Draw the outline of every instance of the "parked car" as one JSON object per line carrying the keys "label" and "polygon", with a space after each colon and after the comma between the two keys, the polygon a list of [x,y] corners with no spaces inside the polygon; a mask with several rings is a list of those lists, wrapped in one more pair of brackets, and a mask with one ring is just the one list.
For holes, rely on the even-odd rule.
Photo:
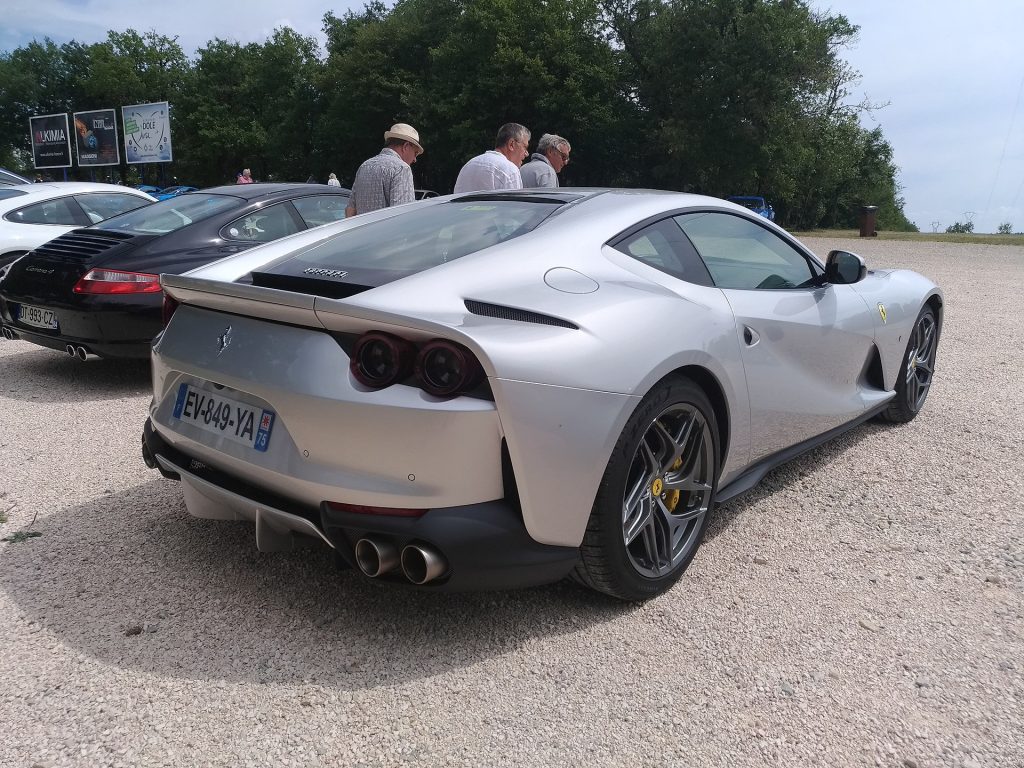
{"label": "parked car", "polygon": [[151,340],[162,329],[160,273],[177,274],[263,243],[343,218],[349,189],[300,184],[254,184],[242,186],[224,186],[172,198],[86,228],[76,229],[40,247],[12,265],[0,282],[0,321],[8,338],[18,338],[84,358],[90,355],[147,358]]}
{"label": "parked car", "polygon": [[154,202],[154,198],[140,191],[115,185],[84,182],[47,182],[41,183],[0,187],[0,268],[40,245],[75,228],[89,225]]}
{"label": "parked car", "polygon": [[28,184],[33,183],[30,179],[3,168],[0,168],[0,186],[6,186]]}
{"label": "parked car", "polygon": [[177,185],[164,188],[160,192],[155,194],[156,199],[162,201],[183,194],[190,192],[197,191],[198,188],[191,186]]}
{"label": "parked car", "polygon": [[141,184],[143,185],[138,185],[134,188],[154,196],[161,192],[161,188],[156,186]]}
{"label": "parked car", "polygon": [[422,200],[437,197],[438,193],[434,191],[425,189],[416,189],[414,191],[416,200]]}
{"label": "parked car", "polygon": [[771,221],[775,221],[775,213],[773,207],[761,196],[732,196],[725,198],[729,201],[741,205]]}
{"label": "parked car", "polygon": [[217,262],[187,275],[164,276],[166,328],[151,350],[154,396],[144,431],[143,460],[184,485],[187,509],[198,517],[254,520],[257,545],[264,550],[286,549],[297,534],[318,538],[367,576],[441,589],[508,588],[553,581],[570,574],[596,590],[627,600],[647,599],[671,587],[695,555],[713,505],[753,486],[769,469],[872,417],[907,423],[921,410],[932,382],[944,300],[937,286],[907,270],[868,270],[860,256],[835,250],[823,261],[780,227],[720,199],[648,190],[561,190],[491,192],[448,196],[364,215]]}

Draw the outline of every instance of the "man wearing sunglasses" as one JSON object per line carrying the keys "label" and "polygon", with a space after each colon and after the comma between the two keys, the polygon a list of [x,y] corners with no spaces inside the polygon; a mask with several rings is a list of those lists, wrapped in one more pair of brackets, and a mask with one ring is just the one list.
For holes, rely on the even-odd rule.
{"label": "man wearing sunglasses", "polygon": [[569,162],[571,147],[568,141],[560,136],[552,134],[544,134],[539,140],[536,151],[531,156],[530,161],[521,166],[520,172],[524,188],[532,188],[545,187],[554,188],[559,187],[559,181],[557,175]]}
{"label": "man wearing sunglasses", "polygon": [[528,148],[530,133],[527,128],[517,123],[508,123],[500,127],[497,135],[494,150],[489,150],[469,160],[460,171],[454,189],[455,194],[478,191],[505,189],[518,189],[523,187],[519,171],[522,164],[529,153]]}
{"label": "man wearing sunglasses", "polygon": [[352,216],[415,201],[413,174],[410,167],[424,151],[419,139],[419,134],[411,125],[397,122],[384,134],[385,146],[379,154],[367,160],[359,167],[354,180],[349,204],[346,209],[346,216]]}

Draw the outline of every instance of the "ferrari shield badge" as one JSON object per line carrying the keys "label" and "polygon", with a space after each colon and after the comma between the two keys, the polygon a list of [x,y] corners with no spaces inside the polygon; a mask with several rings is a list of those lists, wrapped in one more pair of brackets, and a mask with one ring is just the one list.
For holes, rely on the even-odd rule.
{"label": "ferrari shield badge", "polygon": [[885,323],[887,315],[885,307],[883,303],[878,303],[877,306],[879,313],[883,323]]}

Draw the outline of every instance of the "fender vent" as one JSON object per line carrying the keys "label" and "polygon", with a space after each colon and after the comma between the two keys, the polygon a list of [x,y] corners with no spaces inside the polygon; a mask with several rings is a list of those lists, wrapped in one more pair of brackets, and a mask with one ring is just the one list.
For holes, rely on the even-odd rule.
{"label": "fender vent", "polygon": [[568,321],[551,316],[510,307],[466,299],[465,304],[466,308],[473,314],[509,320],[554,326],[578,330],[578,326]]}

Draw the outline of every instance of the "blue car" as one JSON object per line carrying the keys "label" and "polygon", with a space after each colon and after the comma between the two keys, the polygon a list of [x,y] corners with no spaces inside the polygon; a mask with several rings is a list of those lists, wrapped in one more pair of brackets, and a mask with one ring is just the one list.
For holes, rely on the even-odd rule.
{"label": "blue car", "polygon": [[158,201],[166,200],[189,192],[197,191],[197,188],[192,186],[177,185],[164,188],[158,193],[154,193],[154,195]]}
{"label": "blue car", "polygon": [[161,188],[153,185],[142,184],[135,187],[138,190],[154,196],[158,195],[161,191]]}
{"label": "blue car", "polygon": [[771,221],[775,221],[775,213],[773,207],[761,196],[732,196],[725,198],[729,201],[741,205]]}

